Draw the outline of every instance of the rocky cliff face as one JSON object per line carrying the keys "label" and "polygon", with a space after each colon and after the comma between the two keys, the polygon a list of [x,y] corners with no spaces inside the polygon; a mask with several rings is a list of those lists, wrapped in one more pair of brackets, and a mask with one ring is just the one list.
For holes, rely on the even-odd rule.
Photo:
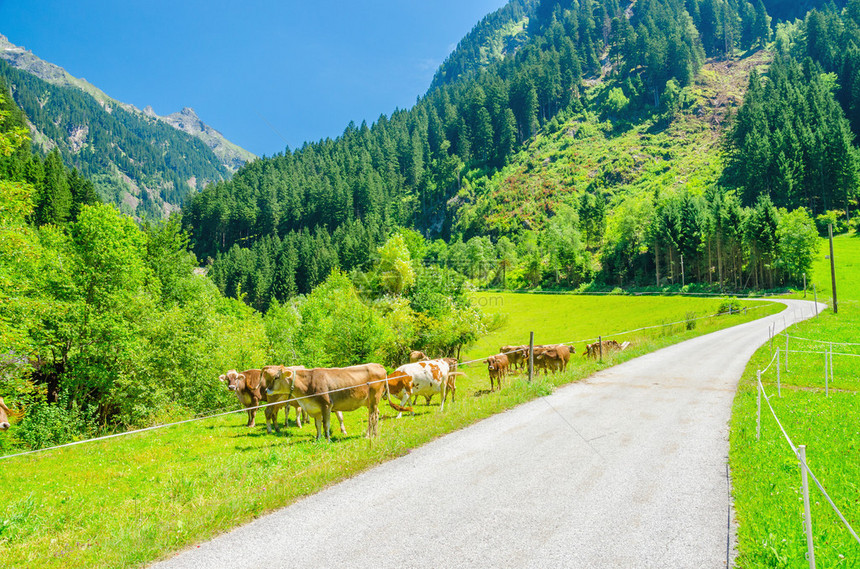
{"label": "rocky cliff face", "polygon": [[209,146],[222,162],[232,173],[245,163],[256,158],[253,154],[229,141],[218,131],[202,121],[191,107],[185,107],[181,111],[165,116],[158,116],[152,111],[152,107],[146,107],[152,115],[181,131],[185,132],[200,139]]}
{"label": "rocky cliff face", "polygon": [[83,79],[72,76],[61,67],[43,60],[28,50],[12,43],[0,33],[0,57],[15,68],[29,73],[51,84],[63,87],[76,87],[91,95],[109,112],[115,106],[159,120],[204,142],[213,152],[229,172],[234,172],[245,163],[257,157],[252,153],[227,140],[220,132],[203,122],[191,108],[187,107],[176,113],[162,117],[157,115],[149,105],[142,111],[132,105],[115,100],[93,85]]}

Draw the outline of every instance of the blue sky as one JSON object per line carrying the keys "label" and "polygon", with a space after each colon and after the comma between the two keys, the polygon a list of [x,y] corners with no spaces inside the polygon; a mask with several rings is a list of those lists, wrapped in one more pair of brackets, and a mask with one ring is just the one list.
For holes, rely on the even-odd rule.
{"label": "blue sky", "polygon": [[507,0],[368,0],[359,2],[317,1],[134,1],[122,2],[31,0],[0,0],[0,32],[12,42],[92,83],[114,98],[142,108],[150,104],[160,116],[191,106],[205,122],[222,132],[228,139],[259,155],[271,155],[309,140],[339,136],[350,121],[373,123],[381,114],[412,106],[428,87],[436,68],[480,18],[504,5]]}

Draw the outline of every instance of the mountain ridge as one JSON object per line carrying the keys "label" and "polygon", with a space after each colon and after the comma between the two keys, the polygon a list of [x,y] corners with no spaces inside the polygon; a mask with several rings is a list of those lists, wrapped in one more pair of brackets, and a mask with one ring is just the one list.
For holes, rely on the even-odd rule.
{"label": "mountain ridge", "polygon": [[170,115],[158,116],[149,105],[143,111],[131,104],[114,99],[97,87],[84,79],[73,76],[60,66],[39,58],[32,51],[11,42],[4,35],[0,34],[0,57],[9,63],[14,68],[30,73],[51,84],[61,87],[74,87],[80,89],[97,100],[107,112],[111,112],[111,106],[119,106],[130,112],[137,113],[160,120],[179,130],[200,139],[209,146],[231,174],[243,164],[257,158],[254,154],[230,141],[220,132],[204,122],[194,113],[194,121],[182,121],[183,113],[188,107]]}

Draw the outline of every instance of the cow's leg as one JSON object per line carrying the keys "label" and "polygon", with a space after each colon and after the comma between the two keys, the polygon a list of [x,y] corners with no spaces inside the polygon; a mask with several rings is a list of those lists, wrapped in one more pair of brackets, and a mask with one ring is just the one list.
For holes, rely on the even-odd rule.
{"label": "cow's leg", "polygon": [[[412,395],[409,390],[404,390],[404,394],[401,398],[400,407],[406,407]],[[402,418],[402,411],[398,413],[397,418]],[[413,410],[413,416],[414,414],[414,408]]]}
{"label": "cow's leg", "polygon": [[440,407],[440,412],[444,410],[444,406],[447,396],[447,378],[443,376],[442,381],[440,385],[440,396],[441,400]]}
{"label": "cow's leg", "polygon": [[[270,434],[272,433],[272,415],[274,414],[273,407],[266,407],[264,411],[266,422],[267,433]],[[274,419],[275,423],[276,423],[277,418],[275,415]],[[275,426],[277,430],[277,424]]]}
{"label": "cow's leg", "polygon": [[248,410],[249,419],[247,427],[251,428],[255,427],[255,418],[257,410],[256,408],[259,404],[259,400],[256,398],[252,398],[251,405],[252,408]]}
{"label": "cow's leg", "polygon": [[316,429],[316,438],[317,442],[320,439],[321,435],[322,420],[322,416],[315,416],[314,418]]}
{"label": "cow's leg", "polygon": [[323,407],[322,414],[323,422],[323,426],[325,433],[326,438],[329,443],[331,440],[331,431],[330,426],[331,412],[331,408],[327,405]]}
{"label": "cow's leg", "polygon": [[370,438],[374,437],[378,435],[378,419],[379,413],[377,404],[373,404],[368,407],[369,408],[367,437]]}
{"label": "cow's leg", "polygon": [[335,414],[339,422],[340,426],[340,430],[343,435],[347,435],[347,431],[345,426],[344,421],[343,413],[340,411],[336,411]]}

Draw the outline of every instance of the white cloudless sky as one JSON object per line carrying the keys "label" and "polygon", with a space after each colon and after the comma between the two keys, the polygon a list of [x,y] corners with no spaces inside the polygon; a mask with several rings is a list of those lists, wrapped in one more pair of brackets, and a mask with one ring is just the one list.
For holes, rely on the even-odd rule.
{"label": "white cloudless sky", "polygon": [[149,104],[161,116],[191,106],[203,120],[232,141],[258,155],[271,155],[310,141],[339,136],[350,121],[369,124],[399,108],[410,108],[426,91],[438,66],[480,19],[504,5],[507,0],[374,0],[349,2],[328,0],[293,1],[148,1],[108,2],[104,1],[0,0],[0,33],[44,60],[61,66],[74,76],[85,78],[113,98],[143,108]]}

